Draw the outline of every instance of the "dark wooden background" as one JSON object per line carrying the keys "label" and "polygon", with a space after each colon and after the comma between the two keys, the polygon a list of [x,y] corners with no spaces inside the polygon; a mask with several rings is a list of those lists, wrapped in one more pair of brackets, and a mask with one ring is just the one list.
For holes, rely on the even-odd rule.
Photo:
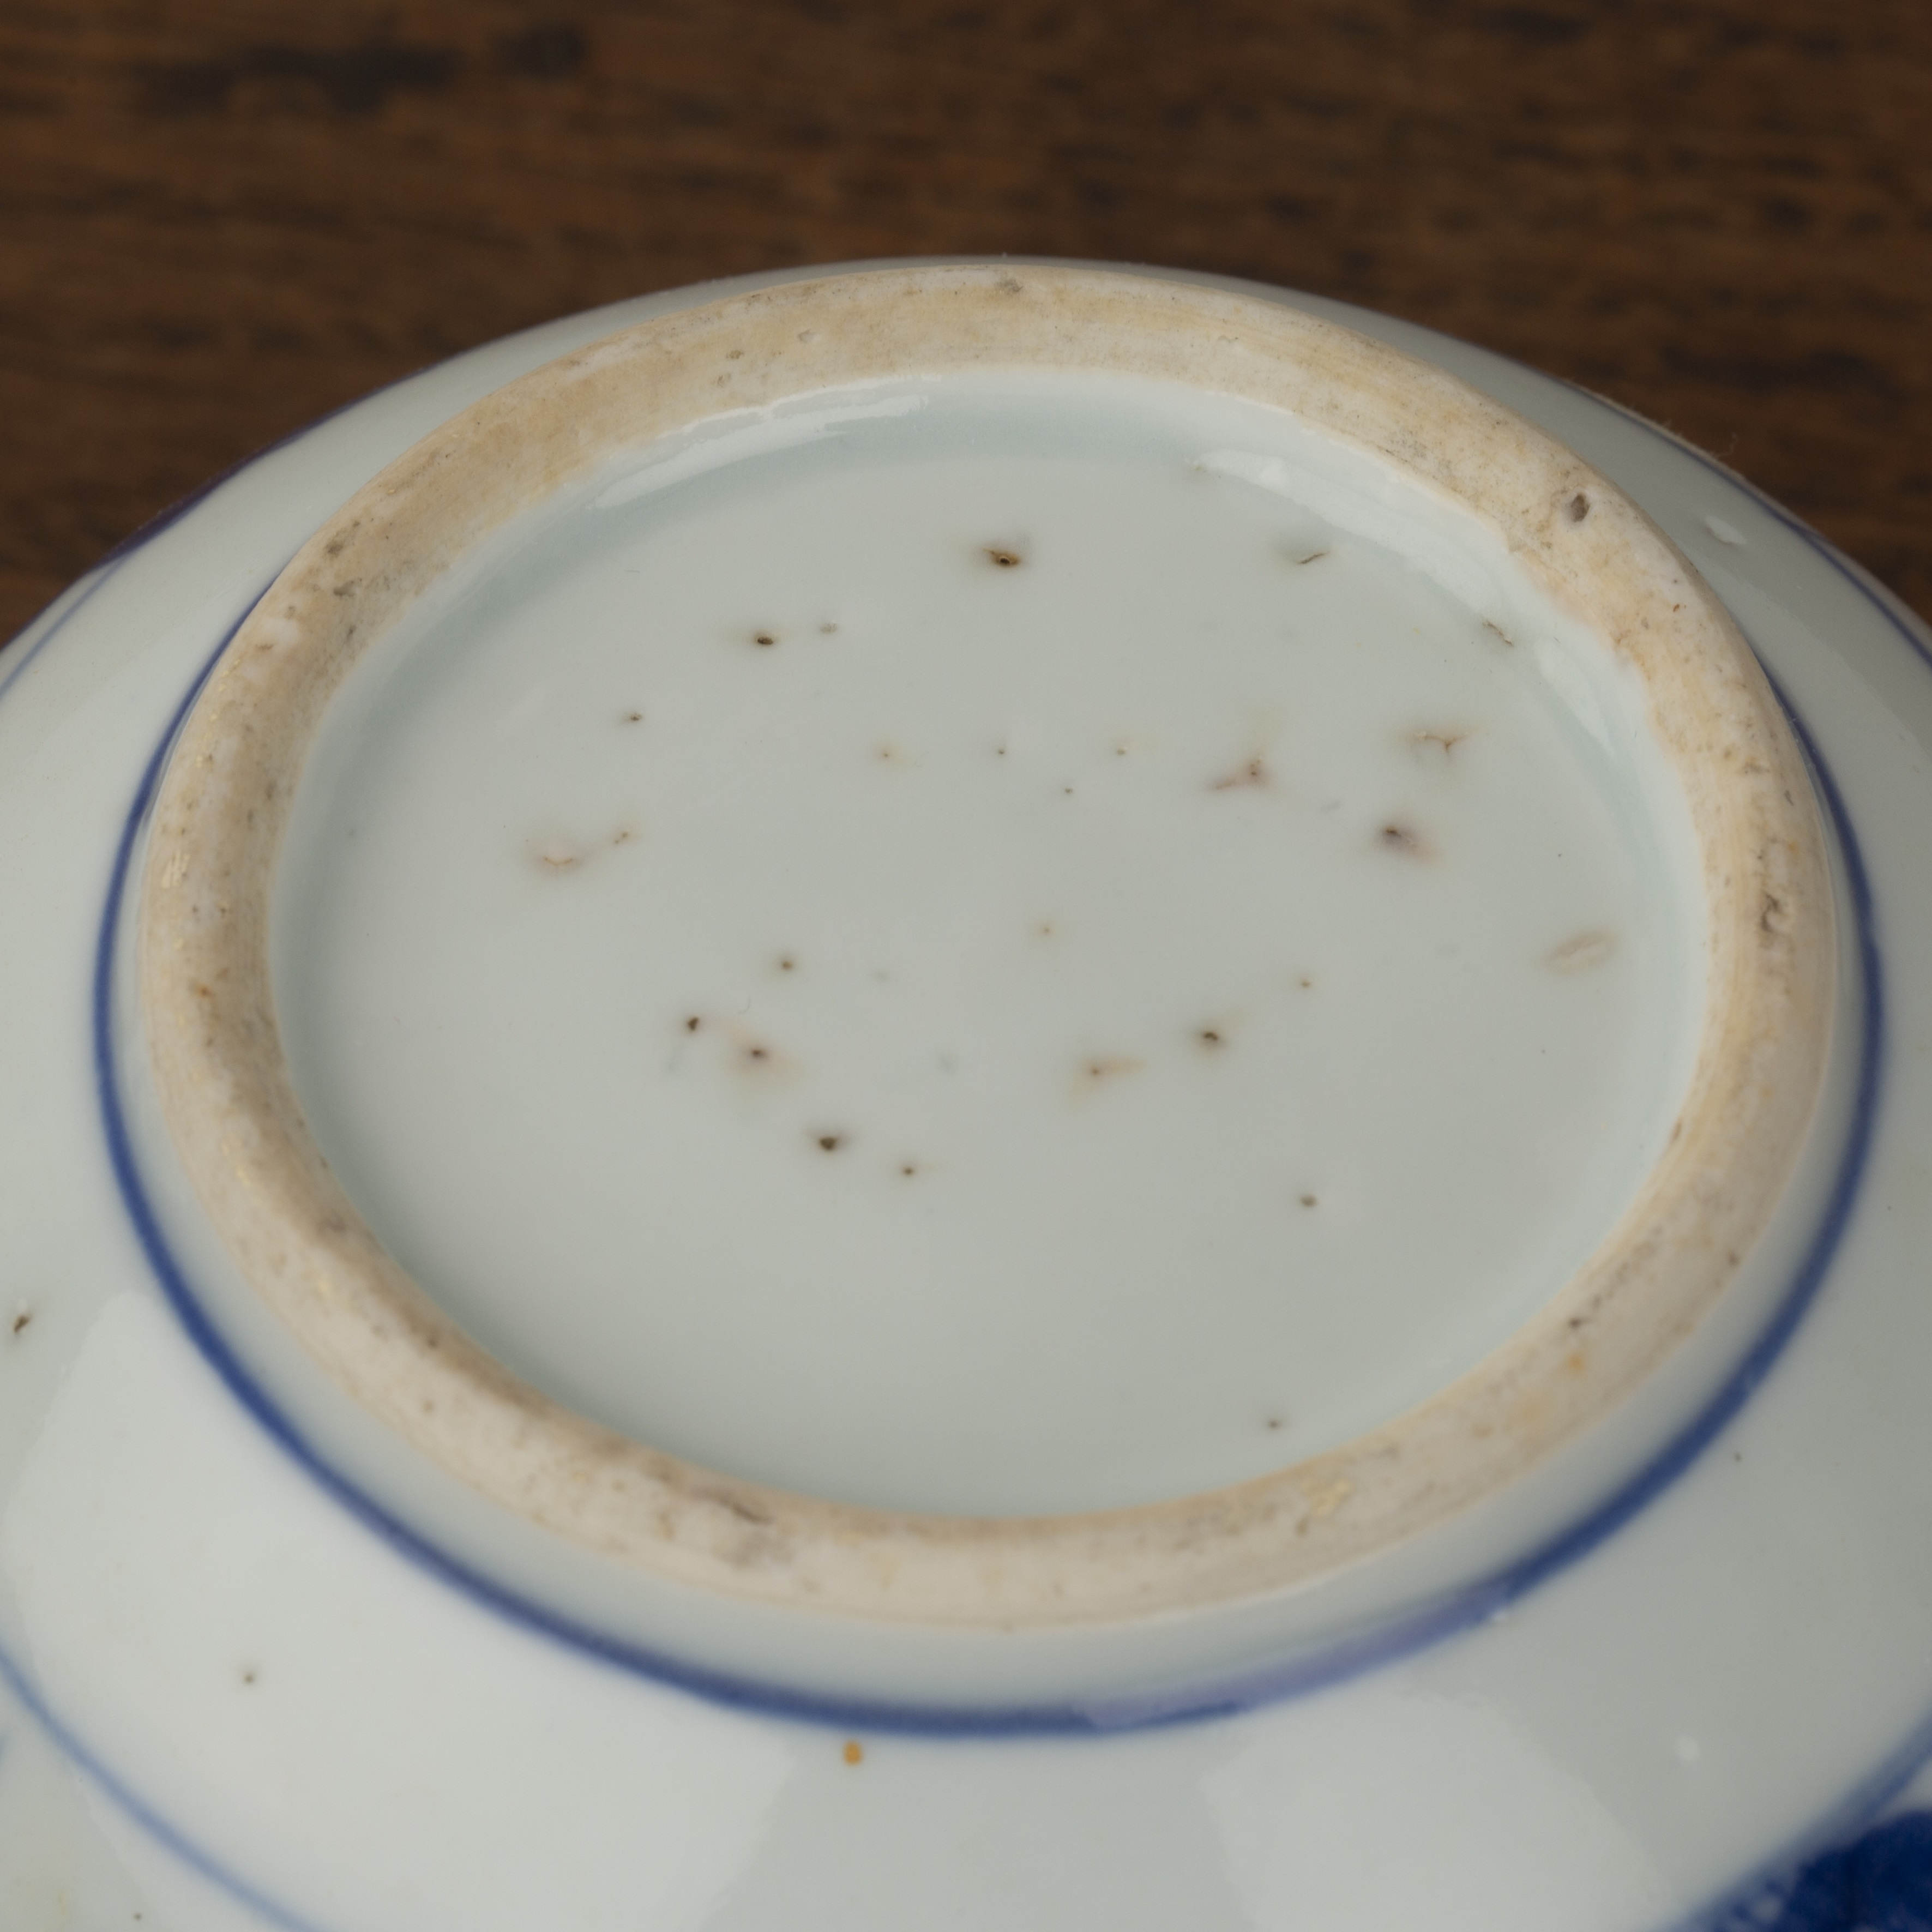
{"label": "dark wooden background", "polygon": [[1341,296],[1442,328],[1576,379],[1671,424],[1768,487],[1931,615],[1932,7],[1922,0],[590,0],[549,7],[485,0],[302,5],[263,0],[0,0],[0,637],[152,512],[256,446],[396,375],[506,331],[607,299],[755,267],[896,254],[999,251],[1144,260],[1229,272]]}

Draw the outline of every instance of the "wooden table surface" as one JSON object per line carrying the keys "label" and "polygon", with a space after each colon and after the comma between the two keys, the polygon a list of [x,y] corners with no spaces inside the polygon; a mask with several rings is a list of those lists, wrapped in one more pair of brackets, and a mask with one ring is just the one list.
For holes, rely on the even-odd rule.
{"label": "wooden table surface", "polygon": [[534,5],[480,0],[292,6],[260,0],[0,0],[0,637],[155,511],[260,445],[403,372],[548,316],[639,292],[740,270],[858,257],[971,250],[1143,260],[1230,272],[1348,298],[1440,328],[1574,379],[1670,424],[1768,488],[1931,616],[1932,8],[1912,0],[1534,0],[1470,5],[1442,0],[671,0]]}

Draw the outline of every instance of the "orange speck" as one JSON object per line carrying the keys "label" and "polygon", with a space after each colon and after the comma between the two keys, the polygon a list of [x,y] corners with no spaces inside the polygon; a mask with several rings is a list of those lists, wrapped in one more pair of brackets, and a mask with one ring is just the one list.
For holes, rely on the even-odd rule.
{"label": "orange speck", "polygon": [[862,1746],[856,1740],[848,1740],[844,1746],[842,1754],[844,1762],[849,1766],[856,1766],[862,1761],[864,1755]]}

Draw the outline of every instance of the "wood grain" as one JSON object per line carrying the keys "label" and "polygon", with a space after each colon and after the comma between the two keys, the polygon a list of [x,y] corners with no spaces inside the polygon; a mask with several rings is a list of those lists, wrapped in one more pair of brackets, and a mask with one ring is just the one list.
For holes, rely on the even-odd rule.
{"label": "wood grain", "polygon": [[344,400],[457,350],[574,308],[727,272],[818,260],[973,250],[1148,260],[1241,274],[1365,303],[1480,342],[1582,382],[1672,425],[1766,486],[1932,615],[1932,10],[1887,0],[1444,4],[1421,0],[1204,0],[1204,4],[685,0],[546,7],[441,0],[292,8],[258,0],[7,0],[0,28],[0,637],[151,514],[254,448]]}

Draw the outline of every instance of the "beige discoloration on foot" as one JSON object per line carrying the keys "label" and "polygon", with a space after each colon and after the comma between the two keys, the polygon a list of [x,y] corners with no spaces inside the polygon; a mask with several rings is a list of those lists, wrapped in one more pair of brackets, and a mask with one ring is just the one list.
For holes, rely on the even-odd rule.
{"label": "beige discoloration on foot", "polygon": [[[1211,288],[1102,271],[1001,266],[888,268],[771,286],[653,320],[572,354],[467,409],[391,466],[300,552],[238,633],[184,724],[155,804],[137,939],[146,1040],[158,1106],[184,1167],[244,1275],[339,1386],[424,1454],[502,1506],[590,1550],[686,1586],[832,1615],[1000,1628],[1120,1622],[1295,1588],[1438,1527],[1567,1443],[1634,1390],[1724,1291],[1777,1201],[1807,1128],[1826,1064],[1836,940],[1822,832],[1802,760],[1761,674],[1722,608],[1662,535],[1604,478],[1522,421],[1440,370],[1288,306]],[[370,640],[458,558],[555,490],[586,483],[608,456],[716,416],[846,384],[1020,367],[1102,370],[1196,386],[1269,405],[1400,470],[1500,532],[1540,588],[1592,623],[1647,691],[1654,732],[1682,789],[1699,850],[1706,904],[1704,1028],[1673,1138],[1605,1242],[1518,1331],[1448,1390],[1390,1424],[1275,1473],[1205,1495],[1083,1516],[984,1520],[870,1511],[735,1480],[615,1433],[542,1397],[458,1330],[375,1238],[320,1156],[297,1104],[280,1043],[268,965],[269,892],[294,770],[334,690]],[[754,1083],[784,1076],[776,1046],[694,1010],[674,1025]],[[1017,538],[970,536],[973,566],[994,578],[1041,567]],[[754,623],[732,641],[749,661],[797,647]],[[1419,832],[1392,818],[1381,849],[1405,864],[1420,855]],[[1084,1092],[1118,1084],[1130,1063],[1102,1060],[1075,1072]],[[1499,652],[1519,644],[1492,623],[1484,636]],[[554,853],[566,876],[583,862],[574,846]]]}

